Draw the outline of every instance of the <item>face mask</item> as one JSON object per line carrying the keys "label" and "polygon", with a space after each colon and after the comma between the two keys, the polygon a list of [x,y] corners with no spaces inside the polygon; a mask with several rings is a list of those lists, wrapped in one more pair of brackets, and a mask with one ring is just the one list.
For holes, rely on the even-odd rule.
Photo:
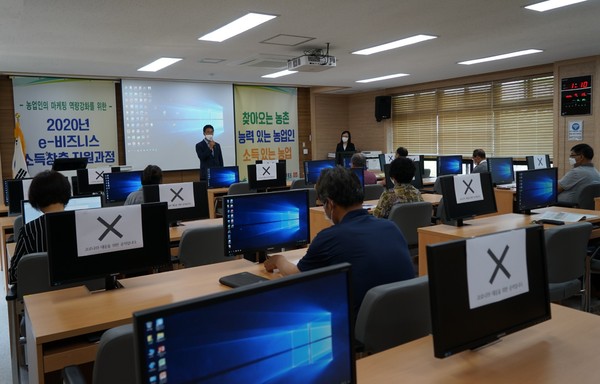
{"label": "face mask", "polygon": [[573,158],[569,158],[569,162],[570,166],[573,166],[571,167],[575,166],[576,162],[577,161]]}
{"label": "face mask", "polygon": [[342,141],[343,143],[347,143],[348,141],[348,137],[342,137]]}
{"label": "face mask", "polygon": [[205,136],[208,141],[213,141],[213,135],[207,135]]}
{"label": "face mask", "polygon": [[325,216],[326,219],[333,225],[335,224],[332,219],[328,214],[326,208],[327,203],[324,203],[323,208]]}

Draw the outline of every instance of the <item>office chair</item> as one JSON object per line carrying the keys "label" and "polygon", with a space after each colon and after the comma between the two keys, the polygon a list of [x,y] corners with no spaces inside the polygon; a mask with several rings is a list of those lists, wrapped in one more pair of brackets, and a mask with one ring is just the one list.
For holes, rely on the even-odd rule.
{"label": "office chair", "polygon": [[372,184],[368,185],[364,185],[364,199],[365,201],[370,200],[378,200],[383,192],[384,192],[384,188],[383,185],[377,184]]}
{"label": "office chair", "polygon": [[[582,295],[582,309],[587,309],[589,301],[589,289],[586,289],[587,283],[587,278],[585,268],[587,253],[587,247],[592,229],[592,224],[588,222],[580,222],[571,224],[553,227],[544,231],[548,273],[550,301],[561,301],[576,295]],[[586,280],[583,284],[582,285],[582,280]]]}
{"label": "office chair", "polygon": [[23,215],[20,215],[15,218],[13,225],[13,234],[12,236],[15,243],[18,239],[19,234],[24,225]]}
{"label": "office chair", "polygon": [[[92,376],[92,384],[128,384],[136,382],[136,365],[134,353],[134,333],[132,324],[129,324],[109,329],[101,336],[96,355]],[[63,383],[68,384],[85,384],[85,380],[78,366],[68,366],[62,370]]]}
{"label": "office chair", "polygon": [[[256,190],[250,188],[248,182],[240,182],[238,183],[234,183],[229,186],[228,190],[227,195],[236,195],[252,193],[256,193]],[[222,207],[218,207],[221,202],[222,205],[222,196],[220,196],[215,198],[214,205],[215,203],[215,212],[217,216],[222,216]]]}
{"label": "office chair", "polygon": [[405,238],[412,256],[418,255],[418,234],[417,229],[421,227],[430,226],[432,218],[432,204],[428,202],[415,202],[411,203],[405,203],[395,204],[392,208],[388,217],[388,219],[394,222],[399,227]]}
{"label": "office chair", "polygon": [[600,197],[600,183],[594,183],[596,184],[591,184],[583,188],[578,198],[578,202],[577,206],[582,209],[595,210],[595,204],[594,197]]}
{"label": "office chair", "polygon": [[304,179],[293,179],[291,183],[290,189],[301,189],[306,188],[308,187]]}
{"label": "office chair", "polygon": [[355,327],[355,339],[364,346],[364,353],[373,354],[422,337],[428,335],[431,331],[428,276],[422,276],[412,279],[378,286],[369,290],[365,296],[359,310]]}
{"label": "office chair", "polygon": [[232,260],[225,256],[224,233],[224,229],[222,224],[217,225],[206,226],[191,228],[184,231],[179,244],[179,260],[186,268],[222,262]]}

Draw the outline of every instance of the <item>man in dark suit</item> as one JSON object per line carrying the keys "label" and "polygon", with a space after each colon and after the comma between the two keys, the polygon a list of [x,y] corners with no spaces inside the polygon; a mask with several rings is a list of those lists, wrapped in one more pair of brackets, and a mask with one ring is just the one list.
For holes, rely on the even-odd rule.
{"label": "man in dark suit", "polygon": [[213,140],[214,129],[212,125],[205,125],[203,128],[204,138],[202,141],[196,144],[196,150],[200,163],[200,180],[206,180],[207,172],[207,168],[212,167],[223,166],[223,159],[220,145]]}

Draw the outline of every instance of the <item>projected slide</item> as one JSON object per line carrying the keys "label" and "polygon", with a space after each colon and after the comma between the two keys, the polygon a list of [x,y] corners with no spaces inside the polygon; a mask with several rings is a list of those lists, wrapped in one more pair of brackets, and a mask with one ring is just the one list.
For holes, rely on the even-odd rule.
{"label": "projected slide", "polygon": [[214,128],[214,139],[221,145],[225,165],[235,165],[233,98],[232,84],[189,83],[156,81],[122,80],[125,155],[126,163],[136,169],[143,169],[149,164],[155,164],[166,170],[198,169],[200,164],[195,151],[195,144],[203,139],[202,127],[210,123]]}

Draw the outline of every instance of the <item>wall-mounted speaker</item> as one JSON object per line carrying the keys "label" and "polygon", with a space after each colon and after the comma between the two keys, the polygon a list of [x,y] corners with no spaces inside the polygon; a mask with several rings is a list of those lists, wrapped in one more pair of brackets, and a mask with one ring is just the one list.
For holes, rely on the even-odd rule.
{"label": "wall-mounted speaker", "polygon": [[392,103],[391,96],[376,96],[375,101],[375,116],[377,123],[384,119],[389,119],[391,116],[391,107]]}

